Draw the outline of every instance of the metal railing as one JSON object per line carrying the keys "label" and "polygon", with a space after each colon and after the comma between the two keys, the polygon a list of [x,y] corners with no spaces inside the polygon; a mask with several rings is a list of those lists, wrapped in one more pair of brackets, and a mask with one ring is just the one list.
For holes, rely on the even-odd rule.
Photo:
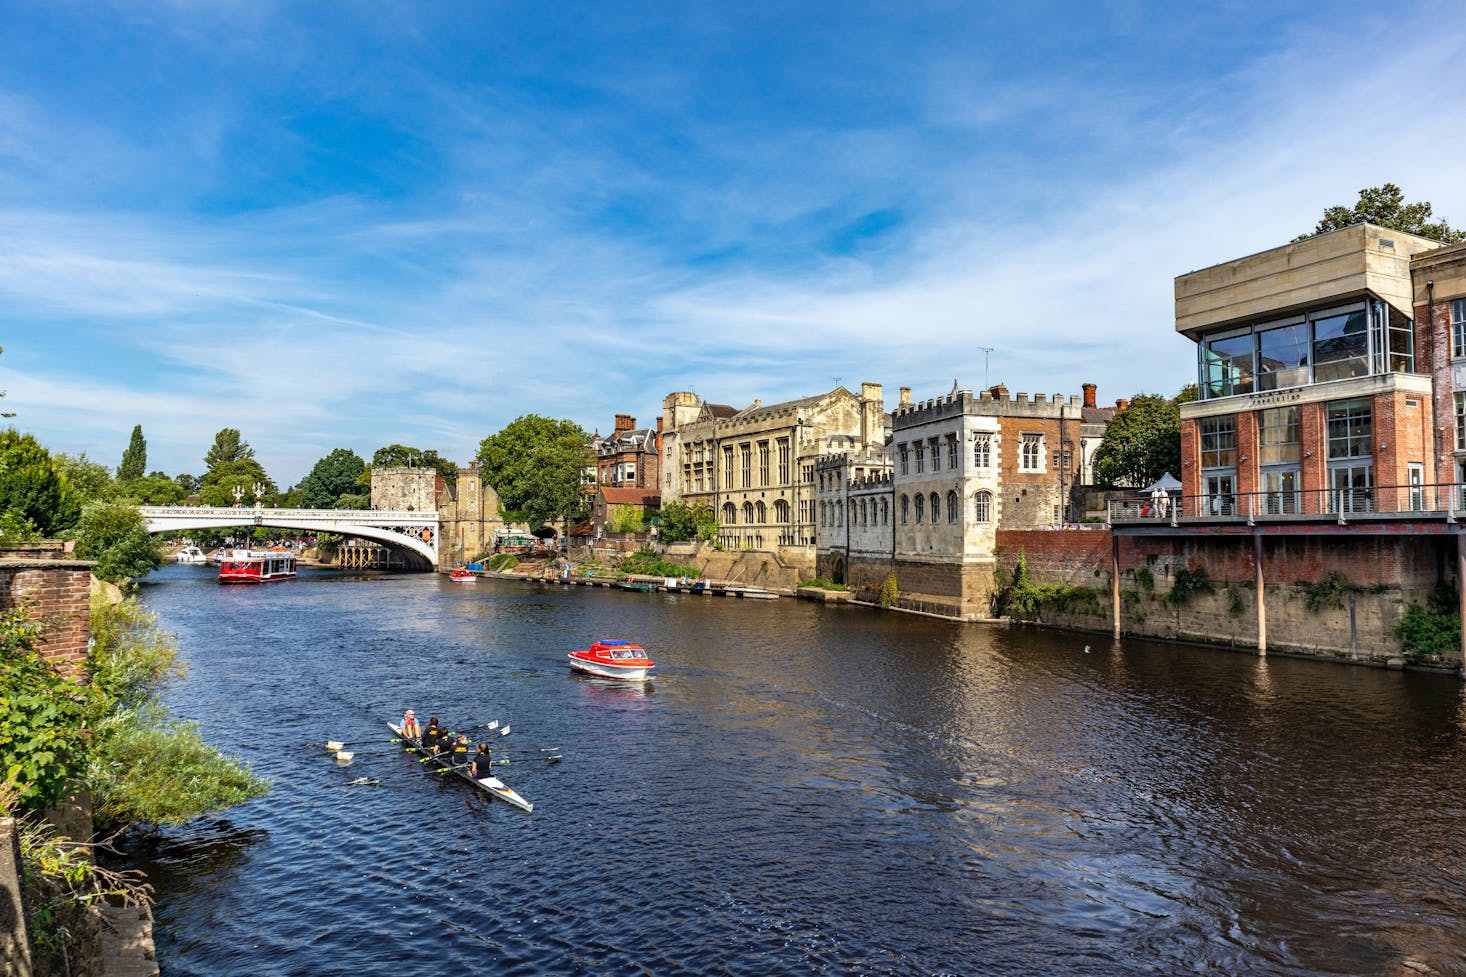
{"label": "metal railing", "polygon": [[1305,520],[1331,517],[1339,522],[1416,513],[1453,522],[1466,513],[1466,483],[1435,483],[1411,485],[1381,485],[1361,487],[1242,493],[1223,493],[1188,496],[1176,495],[1163,500],[1144,498],[1111,500],[1108,509],[1110,523],[1168,523],[1175,525],[1188,521],[1243,522]]}

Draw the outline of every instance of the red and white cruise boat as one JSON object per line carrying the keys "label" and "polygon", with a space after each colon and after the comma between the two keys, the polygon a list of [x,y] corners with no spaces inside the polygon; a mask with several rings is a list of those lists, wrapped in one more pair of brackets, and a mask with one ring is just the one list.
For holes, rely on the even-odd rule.
{"label": "red and white cruise boat", "polygon": [[572,669],[588,674],[611,679],[646,679],[654,664],[642,647],[626,640],[603,639],[596,642],[587,650],[568,652],[569,663]]}
{"label": "red and white cruise boat", "polygon": [[296,577],[296,556],[288,551],[257,551],[234,549],[219,564],[219,582],[223,584],[268,582]]}
{"label": "red and white cruise boat", "polygon": [[461,583],[477,583],[477,576],[464,567],[455,567],[450,571],[449,578],[451,581]]}

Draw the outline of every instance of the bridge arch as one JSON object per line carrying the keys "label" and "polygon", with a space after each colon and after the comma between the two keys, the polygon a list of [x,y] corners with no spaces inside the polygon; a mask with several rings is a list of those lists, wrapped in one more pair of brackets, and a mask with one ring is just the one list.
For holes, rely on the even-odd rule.
{"label": "bridge arch", "polygon": [[438,565],[439,522],[437,513],[370,510],[277,509],[260,507],[162,506],[141,506],[140,510],[150,534],[175,534],[197,529],[223,529],[241,526],[253,526],[330,533],[372,540],[420,557],[430,570]]}

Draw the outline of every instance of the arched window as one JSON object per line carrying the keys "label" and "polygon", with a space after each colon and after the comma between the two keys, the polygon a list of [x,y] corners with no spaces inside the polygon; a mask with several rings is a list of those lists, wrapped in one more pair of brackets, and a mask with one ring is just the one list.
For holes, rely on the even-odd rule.
{"label": "arched window", "polygon": [[890,507],[889,500],[884,497],[881,500],[881,525],[889,525],[889,513]]}
{"label": "arched window", "polygon": [[924,497],[919,494],[914,497],[914,520],[916,524],[921,524],[923,520],[924,508]]}
{"label": "arched window", "polygon": [[859,504],[860,523],[864,526],[868,524],[867,501],[863,498]]}
{"label": "arched window", "polygon": [[742,515],[744,523],[751,524],[754,522],[754,511],[752,503],[748,502],[744,502],[742,506]]}
{"label": "arched window", "polygon": [[939,522],[941,510],[940,507],[940,499],[936,492],[930,494],[931,517],[931,521],[934,525]]}
{"label": "arched window", "polygon": [[958,520],[960,504],[958,494],[954,491],[947,492],[947,520],[949,524],[955,524]]}
{"label": "arched window", "polygon": [[729,502],[724,504],[722,508],[723,518],[724,525],[732,525],[736,524],[736,508],[733,503]]}
{"label": "arched window", "polygon": [[788,501],[783,499],[779,499],[774,502],[774,521],[777,523],[788,523],[790,520],[790,507]]}
{"label": "arched window", "polygon": [[855,500],[849,500],[847,504],[848,510],[848,521],[851,526],[857,525],[857,512]]}
{"label": "arched window", "polygon": [[764,502],[760,501],[756,503],[755,511],[756,513],[756,522],[760,524],[767,524],[767,510]]}
{"label": "arched window", "polygon": [[975,509],[975,522],[986,523],[991,521],[991,515],[992,493],[985,491],[979,491],[974,495]]}
{"label": "arched window", "polygon": [[909,498],[904,494],[900,498],[900,522],[903,526],[908,523],[909,507]]}

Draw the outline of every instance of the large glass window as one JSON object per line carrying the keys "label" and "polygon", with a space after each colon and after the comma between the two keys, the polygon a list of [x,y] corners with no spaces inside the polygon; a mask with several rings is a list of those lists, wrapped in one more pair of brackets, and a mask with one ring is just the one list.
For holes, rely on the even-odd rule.
{"label": "large glass window", "polygon": [[1368,375],[1368,342],[1365,311],[1359,310],[1316,320],[1313,324],[1314,381],[1320,382]]}
{"label": "large glass window", "polygon": [[991,520],[992,493],[985,491],[981,491],[975,494],[975,521],[985,523]]}
{"label": "large glass window", "polygon": [[1237,455],[1236,448],[1236,427],[1234,414],[1200,419],[1201,450],[1201,468],[1206,469],[1235,467]]}
{"label": "large glass window", "polygon": [[1207,341],[1202,346],[1203,368],[1203,387],[1206,397],[1213,398],[1251,392],[1253,388],[1253,336],[1250,332],[1242,335]]}
{"label": "large glass window", "polygon": [[913,442],[915,453],[915,473],[921,474],[924,470],[925,447],[922,441],[918,440]]}
{"label": "large glass window", "polygon": [[1454,396],[1456,432],[1455,436],[1456,450],[1461,451],[1466,450],[1466,392],[1455,392]]}
{"label": "large glass window", "polygon": [[1308,381],[1309,351],[1308,323],[1299,322],[1294,324],[1262,330],[1257,333],[1258,352],[1256,385],[1258,390],[1271,390],[1305,385]]}
{"label": "large glass window", "polygon": [[1453,358],[1466,357],[1466,299],[1454,299],[1451,304],[1451,320],[1452,354]]}
{"label": "large glass window", "polygon": [[1259,430],[1259,465],[1267,465],[1299,462],[1300,452],[1299,407],[1281,407],[1258,412]]}
{"label": "large glass window", "polygon": [[1327,432],[1328,458],[1332,460],[1350,458],[1366,458],[1372,456],[1372,405],[1368,397],[1330,403],[1327,407]]}

